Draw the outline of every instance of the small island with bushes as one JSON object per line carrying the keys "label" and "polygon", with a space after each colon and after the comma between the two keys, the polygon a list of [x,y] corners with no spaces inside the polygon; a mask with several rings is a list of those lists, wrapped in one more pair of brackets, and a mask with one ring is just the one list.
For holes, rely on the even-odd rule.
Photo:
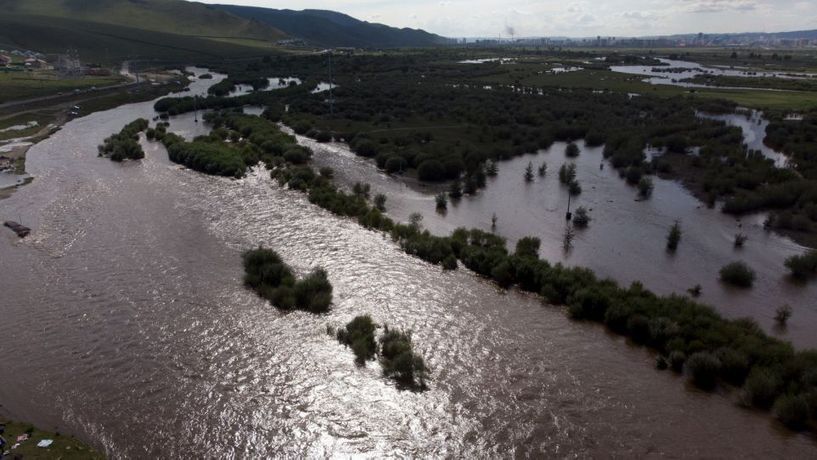
{"label": "small island with bushes", "polygon": [[366,362],[374,359],[379,354],[384,376],[388,377],[404,388],[421,391],[427,389],[426,381],[430,372],[422,356],[414,352],[410,331],[405,331],[384,326],[384,332],[378,341],[374,340],[377,326],[368,314],[356,317],[345,326],[337,331],[336,337],[339,342],[351,348],[355,356],[355,363],[363,367]]}
{"label": "small island with bushes", "polygon": [[127,159],[137,160],[145,157],[144,151],[138,141],[138,134],[148,128],[149,121],[140,118],[126,125],[120,132],[109,137],[104,140],[103,144],[98,147],[100,157],[107,157],[116,162],[121,162]]}
{"label": "small island with bushes", "polygon": [[286,310],[301,310],[316,313],[322,313],[328,311],[332,301],[332,287],[327,278],[327,273],[321,268],[316,269],[305,277],[298,280],[290,268],[285,264],[277,253],[270,249],[260,247],[253,250],[246,251],[243,255],[243,261],[245,272],[244,283],[260,296],[266,299],[279,309]]}

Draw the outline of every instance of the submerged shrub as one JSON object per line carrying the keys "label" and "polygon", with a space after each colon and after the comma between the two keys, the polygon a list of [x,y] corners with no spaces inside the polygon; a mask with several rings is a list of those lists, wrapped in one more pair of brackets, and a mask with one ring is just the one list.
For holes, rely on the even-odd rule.
{"label": "submerged shrub", "polygon": [[805,279],[816,274],[817,274],[817,250],[811,250],[803,255],[789,257],[785,262],[785,266],[790,270],[792,276],[799,279]]}
{"label": "submerged shrub", "polygon": [[524,237],[517,242],[515,254],[516,256],[538,258],[538,254],[541,243],[541,239],[534,237]]}
{"label": "submerged shrub", "polygon": [[[109,137],[104,140],[103,144],[99,146],[99,156],[109,157],[112,161],[120,162],[126,159],[142,159],[145,155],[143,150],[138,141],[138,133],[147,130],[149,121],[140,118],[126,125],[120,132]],[[156,134],[155,129],[148,138],[155,138]]]}
{"label": "submerged shrub", "polygon": [[582,189],[578,181],[574,180],[568,184],[568,189],[570,194],[574,196],[578,196],[582,193]]}
{"label": "submerged shrub", "polygon": [[456,258],[453,254],[449,254],[442,262],[442,266],[444,270],[456,270],[458,266],[458,263]]}
{"label": "submerged shrub", "polygon": [[652,194],[654,186],[651,178],[645,176],[639,180],[638,185],[639,196],[644,199],[649,198]]}
{"label": "submerged shrub", "polygon": [[781,390],[782,382],[779,375],[770,369],[766,368],[755,368],[751,372],[744,385],[744,400],[746,404],[765,409],[771,407]]}
{"label": "submerged shrub", "polygon": [[733,262],[723,267],[719,272],[721,281],[734,286],[742,288],[748,288],[752,286],[755,278],[755,272],[742,262]]}
{"label": "submerged shrub", "polygon": [[337,340],[341,343],[352,348],[356,358],[356,363],[364,366],[366,361],[374,359],[377,352],[377,343],[375,339],[375,331],[377,326],[369,315],[357,316],[344,327],[338,330],[336,336]]}
{"label": "submerged shrub", "polygon": [[291,270],[282,260],[279,255],[270,249],[260,247],[246,252],[242,255],[245,272],[244,282],[260,296],[268,300],[277,307],[284,310],[299,309],[315,313],[326,312],[332,301],[332,287],[327,278],[326,272],[322,269],[317,269],[301,280],[297,280]]}
{"label": "submerged shrub", "polygon": [[575,181],[576,175],[576,165],[572,163],[568,164],[564,164],[560,167],[559,172],[559,179],[561,184],[568,185]]}
{"label": "submerged shrub", "polygon": [[717,357],[707,352],[699,352],[694,354],[687,360],[686,365],[693,383],[700,388],[706,390],[712,390],[715,386],[716,380],[721,369],[721,362]]}
{"label": "submerged shrub", "polygon": [[572,143],[567,144],[565,151],[565,155],[570,158],[574,158],[579,156],[580,152],[579,148],[575,143],[571,142]]}
{"label": "submerged shrub", "polygon": [[773,412],[776,418],[789,428],[795,430],[800,430],[805,429],[809,420],[809,405],[807,400],[804,396],[798,395],[783,395],[774,403]]}
{"label": "submerged shrub", "polygon": [[586,208],[582,206],[577,208],[573,217],[573,222],[576,227],[581,228],[586,228],[591,220],[588,212]]}
{"label": "submerged shrub", "polygon": [[673,225],[670,229],[670,231],[667,237],[667,250],[671,252],[675,252],[681,239],[681,229],[679,221],[675,221]]}
{"label": "submerged shrub", "polygon": [[750,367],[749,361],[746,355],[731,348],[721,348],[717,353],[717,357],[721,363],[720,372],[720,377],[725,381],[733,385],[739,386],[743,384],[749,371]]}
{"label": "submerged shrub", "polygon": [[782,326],[786,326],[787,323],[792,314],[792,310],[791,305],[785,304],[776,309],[775,319],[778,325]]}
{"label": "submerged shrub", "polygon": [[448,202],[447,197],[445,193],[440,193],[435,196],[436,208],[438,210],[443,210],[447,209],[447,206]]}
{"label": "submerged shrub", "polygon": [[384,332],[380,339],[381,359],[384,375],[404,385],[414,388],[425,389],[429,371],[420,355],[414,352],[410,332],[392,329],[385,325]]}
{"label": "submerged shrub", "polygon": [[386,212],[386,206],[385,206],[387,199],[386,195],[382,194],[377,194],[374,198],[374,205],[376,209],[382,212]]}
{"label": "submerged shrub", "polygon": [[318,268],[302,279],[295,282],[293,289],[293,293],[295,297],[296,308],[315,313],[321,313],[327,311],[331,305],[333,288],[328,280],[326,271],[320,268]]}
{"label": "submerged shrub", "polygon": [[685,353],[676,350],[671,352],[669,356],[669,360],[670,366],[672,370],[678,373],[682,372],[684,365],[686,361],[686,357]]}
{"label": "submerged shrub", "polygon": [[524,174],[524,178],[525,182],[532,182],[534,178],[533,167],[532,162],[529,162],[529,163],[526,168]]}

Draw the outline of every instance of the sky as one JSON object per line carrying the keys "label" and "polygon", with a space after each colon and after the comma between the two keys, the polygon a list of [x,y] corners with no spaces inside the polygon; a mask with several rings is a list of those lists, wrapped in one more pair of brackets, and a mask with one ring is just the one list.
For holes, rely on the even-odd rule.
{"label": "sky", "polygon": [[571,37],[612,36],[646,36],[685,33],[748,32],[773,32],[812,29],[817,28],[817,0],[598,0],[594,1],[550,0],[306,0],[198,0],[207,3],[226,3],[274,8],[303,9],[327,9],[342,12],[363,20],[401,27],[419,28],[448,37],[494,37],[567,36]]}

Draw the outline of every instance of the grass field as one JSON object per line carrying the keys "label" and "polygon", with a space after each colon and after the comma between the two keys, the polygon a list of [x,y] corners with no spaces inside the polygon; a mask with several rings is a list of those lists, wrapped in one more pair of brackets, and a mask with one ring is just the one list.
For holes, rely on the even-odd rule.
{"label": "grass field", "polygon": [[0,48],[13,48],[34,50],[44,53],[65,53],[68,48],[77,50],[82,61],[111,65],[118,64],[125,60],[160,60],[167,62],[197,63],[230,58],[256,57],[269,54],[274,50],[223,41],[78,20],[52,17],[5,14],[0,16]]}
{"label": "grass field", "polygon": [[60,78],[52,72],[27,72],[0,72],[0,103],[16,100],[45,96],[61,93],[65,93],[96,87],[103,87],[125,82],[125,78],[117,75],[106,77],[92,77],[88,76],[69,78]]}

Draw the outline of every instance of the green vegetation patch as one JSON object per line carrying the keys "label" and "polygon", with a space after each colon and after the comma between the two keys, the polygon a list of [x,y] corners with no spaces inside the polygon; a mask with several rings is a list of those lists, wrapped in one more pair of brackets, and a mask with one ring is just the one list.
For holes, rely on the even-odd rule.
{"label": "green vegetation patch", "polygon": [[785,261],[785,265],[790,271],[792,276],[797,279],[804,280],[814,277],[817,273],[817,250],[810,250],[804,254],[790,257]]}
{"label": "green vegetation patch", "polygon": [[138,134],[148,128],[149,122],[145,119],[137,119],[124,127],[120,132],[105,139],[103,144],[98,147],[100,157],[107,157],[116,162],[121,162],[126,159],[131,159],[136,160],[144,158],[145,153],[138,141]]}
{"label": "green vegetation patch", "polygon": [[742,288],[748,288],[752,286],[756,276],[754,271],[743,262],[733,262],[723,267],[720,271],[720,279],[725,283]]}
{"label": "green vegetation patch", "polygon": [[60,93],[69,93],[79,90],[84,90],[94,87],[102,87],[124,82],[124,78],[117,75],[109,77],[82,77],[60,78],[52,72],[26,71],[22,72],[0,72],[0,103],[15,100],[54,95]]}
{"label": "green vegetation patch", "polygon": [[394,329],[384,326],[384,334],[380,337],[381,361],[384,375],[405,386],[422,390],[427,388],[426,382],[429,372],[421,355],[414,352],[411,337],[411,332]]}
{"label": "green vegetation patch", "polygon": [[279,309],[286,310],[301,310],[313,313],[322,313],[328,311],[332,301],[332,287],[327,278],[327,273],[320,267],[301,279],[297,279],[291,270],[273,250],[260,247],[258,249],[246,251],[243,255],[243,261],[245,272],[244,283],[260,296],[266,299]]}
{"label": "green vegetation patch", "polygon": [[369,315],[364,315],[356,317],[345,326],[337,331],[336,337],[339,342],[351,348],[355,355],[355,360],[358,365],[365,365],[366,361],[372,360],[378,352],[378,346],[375,337],[375,333],[377,326]]}

